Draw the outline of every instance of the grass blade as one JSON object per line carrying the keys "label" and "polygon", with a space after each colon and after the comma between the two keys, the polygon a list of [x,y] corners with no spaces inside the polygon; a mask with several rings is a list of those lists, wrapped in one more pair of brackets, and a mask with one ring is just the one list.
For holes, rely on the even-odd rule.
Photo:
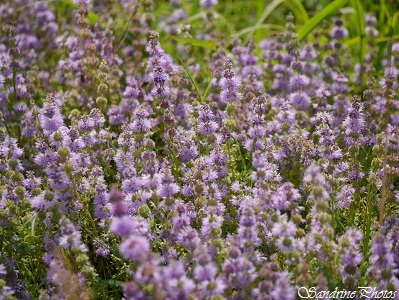
{"label": "grass blade", "polygon": [[[364,39],[367,41],[371,41],[374,43],[381,43],[386,42],[392,40],[392,41],[397,40],[399,39],[399,35],[392,35],[394,36],[389,36],[373,37],[368,38]],[[358,44],[360,40],[360,36],[358,36],[348,40],[345,42],[344,43],[346,49],[350,48]]]}
{"label": "grass blade", "polygon": [[204,102],[209,92],[211,85],[211,81],[213,80],[209,80],[209,82],[205,91],[201,99],[201,103],[205,103]]}
{"label": "grass blade", "polygon": [[386,42],[392,40],[392,41],[395,40],[399,39],[399,35],[394,35],[392,36],[388,36],[375,38],[374,41],[376,43]]}
{"label": "grass blade", "polygon": [[334,14],[340,10],[344,5],[346,5],[349,0],[335,0],[314,16],[299,30],[298,35],[298,41],[302,41],[317,25],[329,16]]}
{"label": "grass blade", "polygon": [[186,72],[189,77],[190,80],[194,86],[200,100],[202,100],[201,93],[198,85],[192,75],[190,71],[179,55],[176,52],[176,55],[181,63]]}
{"label": "grass blade", "polygon": [[124,282],[119,280],[113,279],[109,279],[107,280],[103,280],[99,281],[103,284],[104,284],[112,286],[116,286],[120,287],[123,286]]}
{"label": "grass blade", "polygon": [[257,26],[253,26],[245,28],[237,32],[236,36],[240,36],[245,34],[249,32],[253,32],[252,33],[260,29],[267,29],[271,31],[274,31],[281,32],[285,30],[285,27],[283,26],[272,24],[261,24]]}
{"label": "grass blade", "polygon": [[216,45],[212,41],[206,40],[202,40],[194,38],[173,37],[172,37],[175,40],[181,43],[190,45],[195,46],[197,46],[214,50],[216,50]]}
{"label": "grass blade", "polygon": [[[268,5],[266,7],[263,13],[258,20],[254,26],[254,28],[256,28],[265,21],[268,16],[282,3],[285,1],[283,0],[274,0]],[[245,42],[246,44],[252,36],[255,29],[249,33]]]}
{"label": "grass blade", "polygon": [[353,38],[352,38],[348,40],[345,42],[344,43],[346,49],[350,48],[358,44],[360,39],[360,37],[358,36]]}
{"label": "grass blade", "polygon": [[286,1],[284,2],[284,6],[285,6],[294,13],[296,20],[301,20],[302,23],[305,24],[307,23],[309,19],[308,14],[301,1],[299,0],[289,0],[291,1]]}
{"label": "grass blade", "polygon": [[192,4],[192,15],[196,15],[194,14],[198,13],[200,6],[199,0],[194,0]]}
{"label": "grass blade", "polygon": [[158,237],[156,237],[154,241],[153,241],[151,245],[151,249],[154,249],[157,244],[161,241],[161,239],[158,235]]}
{"label": "grass blade", "polygon": [[38,216],[39,215],[35,214],[31,224],[31,235],[33,236],[34,234],[36,221]]}
{"label": "grass blade", "polygon": [[361,47],[360,52],[360,61],[361,65],[364,65],[364,61],[366,48],[365,31],[365,20],[364,11],[361,3],[360,0],[355,0],[356,9],[357,13],[357,20],[360,38]]}
{"label": "grass blade", "polygon": [[[360,40],[360,45],[359,62],[363,67],[365,63],[366,44],[365,21],[364,11],[361,3],[360,0],[355,0],[355,4],[357,13],[357,23],[359,32]],[[365,77],[363,73],[362,75],[362,80],[360,81],[364,82]]]}
{"label": "grass blade", "polygon": [[[93,11],[89,11],[88,14],[88,19],[92,24],[96,24],[98,22],[99,18],[99,16],[95,13]],[[61,0],[61,1],[75,9],[77,9],[79,6],[70,0]]]}

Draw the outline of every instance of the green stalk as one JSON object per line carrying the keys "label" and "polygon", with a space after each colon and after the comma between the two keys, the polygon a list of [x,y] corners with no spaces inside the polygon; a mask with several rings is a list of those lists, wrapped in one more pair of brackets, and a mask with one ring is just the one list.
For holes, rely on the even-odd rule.
{"label": "green stalk", "polygon": [[[386,107],[384,120],[385,134],[384,152],[383,167],[383,173],[381,193],[381,197],[379,205],[380,207],[379,228],[379,232],[382,233],[382,227],[384,219],[385,207],[385,202],[387,194],[387,184],[388,186],[387,170],[386,166],[388,162],[389,137],[388,131],[388,127],[390,119],[390,107],[392,95],[391,93],[392,81],[388,80],[385,93],[386,99]],[[389,63],[388,68],[391,67],[392,43],[392,41],[388,41],[388,53]],[[391,35],[393,31],[393,29],[391,26]]]}
{"label": "green stalk", "polygon": [[374,189],[372,191],[372,183],[368,183],[368,191],[366,209],[365,219],[364,230],[364,242],[363,257],[366,258],[368,254],[371,231],[372,221],[372,206],[373,204],[372,199],[375,197],[372,197],[372,192]]}
{"label": "green stalk", "polygon": [[72,182],[73,193],[75,197],[82,205],[83,209],[91,224],[93,228],[95,235],[98,236],[98,234],[95,223],[91,215],[84,202],[80,197],[79,193],[77,192],[77,188],[75,179],[73,175],[71,173],[70,175],[70,179]]}

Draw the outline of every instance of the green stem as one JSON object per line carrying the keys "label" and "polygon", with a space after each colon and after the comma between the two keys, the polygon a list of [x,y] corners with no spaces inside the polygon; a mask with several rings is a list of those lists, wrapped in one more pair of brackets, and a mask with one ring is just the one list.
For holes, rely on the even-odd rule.
{"label": "green stem", "polygon": [[15,59],[13,55],[13,57],[12,63],[13,69],[12,68],[13,75],[12,73],[13,77],[12,83],[13,85],[14,101],[18,100],[17,99],[17,95],[16,82],[16,74],[15,63]]}
{"label": "green stem", "polygon": [[[353,207],[351,210],[351,214],[350,223],[353,228],[354,226],[356,212],[358,209],[358,205],[360,202],[360,180],[356,180],[355,186],[356,190],[353,197],[354,199]],[[353,166],[356,161],[358,156],[358,150],[353,156]]]}
{"label": "green stem", "polygon": [[[387,80],[386,85],[385,95],[386,99],[386,107],[384,120],[385,134],[384,154],[383,165],[383,174],[381,192],[380,207],[379,228],[379,232],[381,233],[384,220],[385,200],[386,201],[388,180],[387,175],[387,170],[386,166],[388,162],[388,152],[389,140],[388,127],[390,119],[390,108],[391,100],[393,96],[392,86],[393,84],[392,80]],[[391,38],[388,42],[387,56],[388,58],[388,68],[390,68],[392,60],[391,61],[392,55],[392,38],[394,30],[393,25],[393,20],[391,19],[391,24],[389,29]],[[391,8],[394,8],[393,4]]]}
{"label": "green stem", "polygon": [[95,223],[91,215],[84,202],[80,197],[79,193],[77,192],[77,188],[75,179],[73,175],[71,173],[70,180],[72,181],[73,193],[76,199],[81,203],[85,213],[89,220],[93,228],[95,235],[98,236],[98,234]]}
{"label": "green stem", "polygon": [[372,183],[369,183],[368,188],[367,202],[365,219],[364,232],[364,245],[363,254],[364,258],[366,258],[368,254],[371,230],[372,212],[372,199],[375,197],[372,197]]}

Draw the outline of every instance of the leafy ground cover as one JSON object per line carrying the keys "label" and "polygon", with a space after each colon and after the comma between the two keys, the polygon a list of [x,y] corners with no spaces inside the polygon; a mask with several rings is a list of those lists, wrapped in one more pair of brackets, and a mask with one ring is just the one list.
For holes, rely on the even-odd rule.
{"label": "leafy ground cover", "polygon": [[19,0],[0,2],[0,299],[268,299],[335,298],[325,291],[355,291],[354,298],[391,299],[399,299],[399,189],[399,104],[398,100],[399,28],[399,4],[390,0],[373,1],[347,0],[324,1],[142,0],[120,1],[72,0],[44,1]]}

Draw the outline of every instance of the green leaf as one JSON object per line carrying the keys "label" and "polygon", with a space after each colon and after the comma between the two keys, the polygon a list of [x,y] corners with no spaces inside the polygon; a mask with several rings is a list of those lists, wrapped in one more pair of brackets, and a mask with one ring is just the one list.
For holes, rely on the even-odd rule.
{"label": "green leaf", "polygon": [[185,24],[189,24],[192,23],[192,22],[202,18],[207,15],[206,14],[205,11],[199,11],[199,12],[191,16],[190,16],[186,19],[185,20]]}
{"label": "green leaf", "polygon": [[158,235],[158,237],[156,237],[154,241],[153,241],[151,245],[151,249],[154,249],[157,244],[161,241],[161,239]]}
{"label": "green leaf", "polygon": [[201,99],[201,103],[205,103],[204,102],[209,92],[211,85],[211,79],[210,79],[205,91]]}
{"label": "green leaf", "polygon": [[344,42],[345,48],[350,48],[358,44],[359,43],[360,37],[358,36],[353,38],[352,38]]}
{"label": "green leaf", "polygon": [[99,18],[97,14],[91,11],[88,14],[88,19],[92,24],[96,24],[98,22]]}
{"label": "green leaf", "polygon": [[86,69],[92,76],[95,80],[97,84],[100,84],[101,83],[100,79],[96,76],[95,72],[86,64],[84,64],[84,65]]}
{"label": "green leaf", "polygon": [[192,75],[190,71],[183,61],[180,56],[176,53],[176,55],[181,63],[186,72],[189,77],[190,80],[194,86],[200,100],[202,99],[200,90],[198,85]]}
{"label": "green leaf", "polygon": [[377,37],[379,38],[371,39],[376,43],[386,42],[390,40],[395,40],[399,39],[399,35],[393,35],[394,36]]}
{"label": "green leaf", "polygon": [[364,65],[364,60],[366,51],[365,28],[365,20],[364,11],[361,3],[360,0],[355,0],[356,9],[357,13],[357,24],[359,31],[361,47],[360,50],[360,61],[361,65]]}
{"label": "green leaf", "polygon": [[399,12],[396,12],[393,17],[392,20],[392,26],[394,29],[397,25],[397,21],[399,17]]}
{"label": "green leaf", "polygon": [[356,14],[357,12],[355,8],[351,7],[345,7],[341,9],[340,8],[340,12],[344,15]]}
{"label": "green leaf", "polygon": [[[222,24],[227,27],[227,28],[230,32],[227,34],[234,34],[236,32],[235,28],[234,23],[233,23],[222,14],[218,13],[219,12],[214,12],[215,15],[217,20],[218,20],[218,23]],[[226,38],[228,37],[227,35]]]}
{"label": "green leaf", "polygon": [[294,13],[296,20],[300,20],[304,23],[308,22],[309,19],[308,14],[301,1],[299,0],[289,0],[284,2],[284,6],[285,6]]}
{"label": "green leaf", "polygon": [[[96,24],[98,22],[99,18],[99,16],[95,13],[91,11],[89,11],[87,19],[93,24]],[[77,9],[79,6],[76,4],[71,1],[73,0],[61,0],[61,1],[75,9]]]}
{"label": "green leaf", "polygon": [[[346,228],[342,223],[340,219],[339,220],[339,216],[338,215],[336,219],[335,217],[335,220],[337,224],[341,229],[343,232],[346,232],[347,229]],[[341,216],[343,215],[341,214],[340,214]]]}
{"label": "green leaf", "polygon": [[261,25],[247,27],[242,29],[243,30],[238,31],[236,35],[239,36],[243,35],[247,33],[251,33],[251,34],[256,31],[262,29],[266,29],[270,31],[272,31],[281,32],[285,30],[285,27],[283,26],[272,24],[259,24]]}
{"label": "green leaf", "polygon": [[[263,13],[260,17],[256,23],[253,27],[256,28],[265,21],[268,16],[282,3],[285,1],[283,0],[275,0],[270,3],[271,4],[266,5],[265,9]],[[248,36],[245,42],[246,44],[252,36],[255,29],[252,32],[251,30]]]}
{"label": "green leaf", "polygon": [[31,223],[31,235],[34,235],[36,221],[38,216],[39,215],[35,214],[33,219]]}
{"label": "green leaf", "polygon": [[298,41],[302,41],[317,25],[329,16],[333,15],[334,14],[340,10],[344,5],[346,5],[349,0],[335,0],[324,8],[324,9],[311,18],[299,31],[298,34]]}
{"label": "green leaf", "polygon": [[385,20],[383,19],[385,19],[385,15],[386,7],[385,0],[380,0],[379,8],[380,6],[379,13],[379,22],[380,24],[384,24]]}
{"label": "green leaf", "polygon": [[[395,40],[399,39],[399,35],[395,35],[391,36],[387,36],[377,37],[366,38],[366,41],[371,41],[374,43],[381,43],[386,42],[392,40],[392,41]],[[344,42],[345,48],[350,48],[358,44],[360,40],[360,36],[359,36],[352,38]]]}
{"label": "green leaf", "polygon": [[192,4],[192,15],[196,15],[194,14],[198,13],[200,5],[199,0],[194,0]]}
{"label": "green leaf", "polygon": [[181,43],[190,45],[195,46],[197,46],[214,50],[216,50],[216,45],[211,41],[202,40],[194,38],[173,37],[172,37],[175,40]]}
{"label": "green leaf", "polygon": [[123,286],[124,282],[119,280],[113,279],[109,279],[107,280],[101,280],[100,282],[103,284],[114,286]]}

